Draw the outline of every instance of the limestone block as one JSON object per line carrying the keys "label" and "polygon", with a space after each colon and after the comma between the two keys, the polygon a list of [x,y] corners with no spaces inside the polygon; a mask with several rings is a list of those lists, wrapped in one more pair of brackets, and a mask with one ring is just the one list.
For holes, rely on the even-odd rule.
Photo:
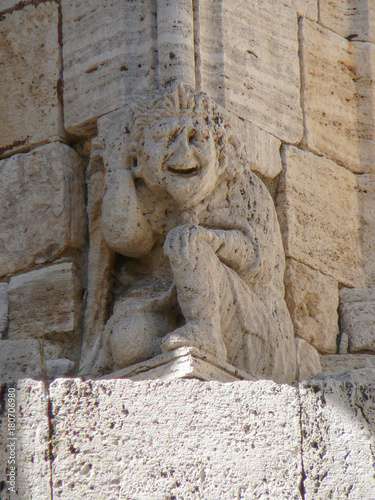
{"label": "limestone block", "polygon": [[[0,124],[0,155],[26,149],[41,142],[52,141],[64,136],[62,121],[61,92],[61,57],[58,39],[58,4],[54,2],[43,2],[36,5],[29,5],[20,10],[5,14],[0,19],[0,37],[2,41],[0,84],[1,93],[0,104],[0,114],[2,118]],[[24,45],[27,37],[27,51]]]}
{"label": "limestone block", "polygon": [[329,1],[324,1],[320,3],[320,24],[328,28],[342,36],[351,40],[360,41],[370,41],[375,42],[375,10],[371,0],[333,0]]}
{"label": "limestone block", "polygon": [[[0,413],[0,440],[2,449],[0,455],[0,483],[2,487],[1,496],[2,500],[25,499],[52,500],[52,494],[50,484],[51,479],[49,459],[49,436],[47,406],[44,384],[40,382],[30,380],[18,381],[14,391],[0,384],[0,395],[3,391],[3,401],[8,403]],[[10,481],[2,484],[7,479],[6,473],[11,469],[6,470],[7,461],[10,456],[10,448],[5,450],[6,445],[16,443],[15,451],[16,469],[15,483],[17,493],[12,493],[8,489],[11,485]],[[9,440],[8,427],[8,414],[16,416],[16,427],[15,434],[16,440]],[[14,392],[16,402],[15,413],[11,413],[13,401]]]}
{"label": "limestone block", "polygon": [[159,82],[164,85],[177,81],[183,82],[190,85],[193,89],[195,86],[195,69],[194,46],[193,5],[192,0],[157,0],[157,34],[159,65]]}
{"label": "limestone block", "polygon": [[374,257],[375,239],[375,175],[371,174],[357,175],[359,198],[359,207],[361,227],[361,239],[362,253],[364,264],[364,271],[366,283],[369,287],[375,285],[375,261]]}
{"label": "limestone block", "polygon": [[339,346],[338,353],[341,354],[346,354],[348,353],[349,339],[348,335],[346,333],[342,332],[339,337]]}
{"label": "limestone block", "polygon": [[[32,339],[10,340],[0,340],[0,382],[9,383],[20,379],[31,378],[40,378],[40,364],[41,358],[40,349],[37,339]],[[57,358],[60,353],[59,347],[46,342],[44,349],[46,358]]]}
{"label": "limestone block", "polygon": [[8,284],[6,283],[0,283],[0,339],[5,332],[8,326]]}
{"label": "limestone block", "polygon": [[364,280],[360,247],[358,201],[356,187],[357,183],[355,175],[332,161],[292,147],[286,147],[283,151],[285,167],[280,180],[278,196],[276,200],[286,253],[290,257],[334,278],[341,283],[350,286],[361,286]]}
{"label": "limestone block", "polygon": [[40,147],[27,154],[19,154],[0,162],[0,197],[2,201],[0,209],[0,276],[24,270],[35,263],[42,263],[55,258],[63,251],[69,248],[81,248],[85,241],[85,230],[84,165],[76,152],[65,145],[57,142]]}
{"label": "limestone block", "polygon": [[342,288],[340,291],[340,314],[341,328],[349,336],[349,352],[353,353],[370,351],[375,353],[375,288],[354,289]]}
{"label": "limestone block", "polygon": [[47,378],[50,380],[69,375],[67,374],[72,374],[75,367],[75,363],[68,359],[54,359],[46,360],[45,365]]}
{"label": "limestone block", "polygon": [[156,16],[152,0],[142,0],[135,2],[117,0],[107,3],[97,0],[88,2],[84,0],[62,0],[63,30],[64,92],[64,104],[65,126],[69,132],[81,135],[93,133],[97,117],[124,105],[126,99],[133,101],[135,96],[156,86],[155,72],[157,66],[154,43],[156,26]]}
{"label": "limestone block", "polygon": [[56,340],[64,340],[67,335],[74,335],[79,325],[80,311],[80,299],[81,289],[74,264],[67,262],[59,264],[17,276],[11,279],[9,287],[9,339],[36,338],[43,335],[49,335]]}
{"label": "limestone block", "polygon": [[264,130],[289,143],[295,143],[301,140],[303,132],[300,98],[300,72],[298,52],[298,27],[296,11],[283,2],[277,3],[277,22],[275,22],[275,2],[271,0],[259,0],[252,2],[232,2],[228,0],[221,2],[213,2],[209,0],[200,0],[196,15],[196,32],[195,36],[197,59],[196,70],[198,86],[221,105]]}
{"label": "limestone block", "polygon": [[335,353],[337,346],[338,324],[338,314],[337,312],[339,300],[338,284],[336,280],[317,271],[312,269],[305,265],[292,259],[287,259],[285,272],[286,300],[293,323],[295,335],[305,340],[321,353]]}
{"label": "limestone block", "polygon": [[320,357],[320,360],[323,372],[336,372],[344,370],[375,369],[375,355],[367,354],[340,354],[336,355],[324,355]]}
{"label": "limestone block", "polygon": [[[303,100],[306,123],[306,140],[308,147],[314,151],[327,156],[341,163],[354,172],[363,173],[374,171],[374,162],[375,150],[372,102],[374,103],[375,87],[372,83],[374,76],[371,72],[375,66],[375,45],[368,43],[352,44],[333,32],[305,19],[302,24],[303,86]],[[327,49],[322,51],[322,46]]]}
{"label": "limestone block", "polygon": [[283,2],[292,8],[297,11],[300,16],[306,17],[314,21],[318,21],[318,0],[286,0]]}
{"label": "limestone block", "polygon": [[370,382],[364,371],[361,382],[355,374],[351,377],[350,372],[336,379],[327,375],[318,375],[316,379],[303,383],[300,387],[300,392],[302,411],[302,439],[303,461],[305,475],[303,486],[306,500],[334,498],[363,499],[375,498],[374,460],[375,412],[375,378]]}
{"label": "limestone block", "polygon": [[319,354],[315,348],[302,339],[295,339],[296,345],[297,362],[298,372],[298,380],[302,381],[310,378],[322,371],[320,361]]}
{"label": "limestone block", "polygon": [[102,498],[133,498],[149,500],[164,498],[205,499],[259,498],[300,499],[299,484],[301,476],[299,406],[295,388],[284,385],[279,386],[269,381],[222,384],[216,382],[204,383],[194,380],[135,382],[123,380],[90,381],[66,380],[52,382],[50,389],[55,435],[55,458],[53,462],[54,497],[63,499],[84,498],[91,500]]}

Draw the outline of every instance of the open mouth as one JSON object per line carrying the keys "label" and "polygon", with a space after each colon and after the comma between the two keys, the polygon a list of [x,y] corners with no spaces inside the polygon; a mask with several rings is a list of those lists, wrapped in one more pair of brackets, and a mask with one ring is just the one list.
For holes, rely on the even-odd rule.
{"label": "open mouth", "polygon": [[178,169],[171,167],[167,167],[167,170],[172,173],[175,174],[179,175],[192,177],[198,175],[201,169],[199,166],[195,166],[195,167],[183,169]]}

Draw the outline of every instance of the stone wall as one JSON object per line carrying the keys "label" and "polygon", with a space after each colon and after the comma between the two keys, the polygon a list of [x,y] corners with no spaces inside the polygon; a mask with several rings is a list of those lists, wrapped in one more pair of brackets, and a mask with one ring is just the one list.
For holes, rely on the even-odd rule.
{"label": "stone wall", "polygon": [[[26,377],[50,379],[76,373],[84,367],[94,336],[107,322],[115,278],[112,273],[113,255],[100,232],[101,172],[95,165],[94,141],[128,106],[151,90],[168,89],[179,81],[207,94],[232,117],[252,168],[269,189],[276,205],[286,257],[285,296],[294,327],[300,380],[322,371],[375,369],[375,82],[375,7],[367,0],[271,0],[241,1],[177,0],[95,1],[73,0],[3,0],[0,5],[0,191],[2,202],[0,208],[0,380],[6,384]],[[309,382],[297,389],[265,383],[264,389],[275,402],[280,421],[265,407],[250,412],[260,386],[214,386],[219,398],[232,397],[237,433],[231,434],[231,409],[220,408],[223,421],[215,432],[206,455],[189,450],[179,455],[173,433],[177,414],[167,422],[165,444],[157,430],[156,413],[173,414],[185,382],[173,388],[156,384],[139,386],[126,382],[96,382],[95,389],[81,382],[57,381],[49,389],[60,447],[52,484],[54,497],[72,498],[69,488],[86,488],[75,495],[104,495],[100,481],[107,482],[114,497],[120,492],[133,498],[152,498],[151,484],[171,498],[215,498],[215,490],[228,497],[258,498],[356,498],[363,496],[362,479],[356,481],[355,452],[338,446],[340,432],[366,446],[366,420],[354,395],[343,382]],[[82,421],[69,424],[73,434],[93,424],[92,437],[105,435],[111,449],[128,435],[134,449],[132,469],[126,468],[129,457],[113,451],[113,460],[126,465],[102,470],[103,479],[92,481],[100,456],[81,463],[79,453],[65,451],[87,445],[60,430],[64,405],[70,415],[74,405],[88,405],[92,389],[95,407],[102,393],[129,391],[127,402],[154,392],[159,396],[146,402],[153,416],[147,424],[141,419],[141,405],[135,409],[135,420],[126,431],[124,413],[113,436],[105,427],[111,399],[107,399],[97,431],[89,412],[82,410]],[[29,477],[31,456],[42,467],[52,422],[46,417],[41,384],[25,382],[19,386],[30,415],[23,431],[25,452],[22,474]],[[254,454],[254,463],[262,458],[258,433],[280,435],[271,441],[284,455],[250,476],[251,461],[237,468],[247,450]],[[185,434],[194,426],[193,449],[203,440],[210,413],[194,424],[194,414],[203,407],[186,406]],[[48,498],[49,482],[31,484],[26,478],[24,498]],[[191,397],[210,409],[209,387],[190,381]],[[118,471],[142,471],[142,491],[120,478]],[[82,480],[68,479],[70,460],[77,460],[76,473]],[[213,449],[227,435],[229,456]],[[153,467],[142,470],[154,438]],[[334,487],[332,477],[345,472],[345,481]],[[333,407],[322,403],[321,392],[334,399]],[[340,408],[349,415],[347,420],[335,420]],[[281,440],[283,422],[289,427],[285,443]],[[281,418],[290,403],[290,421]],[[332,468],[338,453],[341,470]],[[373,387],[363,389],[371,402]],[[301,439],[307,427],[312,440]],[[272,431],[274,417],[281,428]],[[370,464],[372,448],[363,460]],[[259,413],[258,423],[247,421]],[[254,406],[263,404],[257,395]],[[316,424],[322,418],[326,429]],[[169,463],[164,450],[171,452]],[[178,493],[178,482],[185,493]],[[334,419],[333,429],[326,423]]]}

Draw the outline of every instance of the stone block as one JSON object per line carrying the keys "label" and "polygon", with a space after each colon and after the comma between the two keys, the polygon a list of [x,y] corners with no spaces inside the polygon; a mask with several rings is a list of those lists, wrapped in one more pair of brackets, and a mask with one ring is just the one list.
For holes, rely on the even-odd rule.
{"label": "stone block", "polygon": [[0,283],[0,339],[5,332],[6,332],[8,325],[8,284],[6,283]]}
{"label": "stone block", "polygon": [[315,348],[302,339],[295,339],[296,345],[297,364],[298,372],[298,380],[300,381],[308,379],[321,372],[322,371],[321,367],[319,354]]}
{"label": "stone block", "polygon": [[[0,439],[2,451],[0,455],[0,482],[2,486],[1,497],[4,500],[25,499],[52,500],[51,484],[51,475],[49,459],[49,435],[47,401],[44,383],[30,380],[19,381],[15,386],[15,390],[4,385],[0,387],[5,405],[0,412]],[[11,484],[6,474],[12,464],[6,464],[10,456],[10,448],[5,449],[6,446],[15,443],[15,450],[16,470],[15,480],[17,493],[13,493],[8,490]],[[15,436],[8,436],[8,415],[15,415],[16,423]],[[16,403],[14,414],[12,411],[14,395]],[[13,437],[17,440],[8,439]]]}
{"label": "stone block", "polygon": [[337,311],[339,302],[339,297],[338,284],[336,280],[317,271],[293,259],[287,259],[285,272],[286,300],[294,327],[295,336],[305,340],[321,353],[335,353],[337,346],[338,324],[338,315]]}
{"label": "stone block", "polygon": [[88,2],[84,0],[62,0],[63,30],[64,92],[64,104],[65,126],[69,132],[80,135],[93,133],[95,129],[95,121],[100,116],[124,105],[126,100],[134,102],[134,96],[155,87],[157,63],[155,48],[156,16],[152,0],[142,0],[135,2],[124,2],[120,0],[104,3],[99,0]]}
{"label": "stone block", "polygon": [[[306,142],[309,148],[315,152],[325,155],[343,164],[352,171],[359,173],[373,172],[375,151],[373,112],[371,104],[375,97],[375,87],[372,83],[374,78],[375,56],[375,46],[370,43],[353,44],[333,32],[305,19],[302,23],[303,104],[305,112],[306,128]],[[323,52],[322,47],[326,48]]]}
{"label": "stone block", "polygon": [[56,142],[38,148],[29,153],[16,155],[8,159],[0,161],[0,197],[2,201],[0,209],[0,276],[25,270],[33,264],[46,262],[55,258],[68,248],[81,248],[85,241],[85,226],[86,222],[84,184],[84,165],[77,153],[66,145]]}
{"label": "stone block", "polygon": [[336,355],[321,355],[320,360],[323,373],[324,372],[336,372],[345,370],[374,369],[375,371],[375,355],[367,354],[338,354]]}
{"label": "stone block", "polygon": [[275,22],[275,3],[270,0],[259,0],[252,2],[212,2],[208,0],[200,0],[196,13],[196,31],[195,35],[197,59],[196,67],[197,85],[218,103],[264,130],[289,143],[299,142],[303,136],[302,113],[300,102],[300,70],[298,52],[298,27],[296,11],[283,3],[277,3],[277,22]]}
{"label": "stone block", "polygon": [[304,498],[308,500],[349,498],[347,499],[375,498],[374,459],[375,413],[375,378],[370,382],[364,371],[360,381],[355,372],[348,372],[336,379],[326,374],[319,375],[313,380],[303,383],[300,387],[300,393],[302,412],[302,446],[305,477],[303,481]]}
{"label": "stone block", "polygon": [[65,340],[67,336],[74,336],[79,326],[80,314],[80,301],[81,289],[74,264],[67,262],[59,264],[20,275],[11,279],[9,287],[9,339],[36,338],[40,336],[49,336],[55,340]]}
{"label": "stone block", "polygon": [[375,42],[375,10],[371,0],[332,0],[320,2],[320,24],[325,27],[330,29],[345,38],[356,41],[370,41]]}
{"label": "stone block", "polygon": [[349,352],[353,353],[360,352],[375,352],[375,288],[354,289],[342,288],[340,291],[340,316],[341,328],[349,336]]}
{"label": "stone block", "polygon": [[285,147],[283,151],[285,167],[281,176],[277,198],[278,214],[283,236],[285,250],[287,255],[349,286],[361,286],[364,280],[360,245],[359,220],[356,176],[344,168],[339,166],[332,161],[292,147]]}
{"label": "stone block", "polygon": [[144,499],[179,498],[190,500],[198,498],[271,498],[300,499],[299,486],[301,475],[299,407],[296,389],[286,385],[278,385],[269,381],[223,384],[216,382],[205,383],[195,380],[136,382],[123,380],[89,381],[75,380],[58,380],[50,385],[50,394],[54,418],[55,458],[53,462],[54,498],[68,499],[85,497],[89,500],[101,498],[140,498]]}
{"label": "stone block", "polygon": [[19,2],[21,0],[2,0],[2,2],[0,8],[0,13],[6,11],[13,9]]}
{"label": "stone block", "polygon": [[364,270],[366,285],[371,286],[375,285],[375,261],[374,257],[375,239],[375,175],[371,174],[363,174],[357,176],[358,188],[358,195],[361,229],[361,241]]}
{"label": "stone block", "polygon": [[[32,339],[10,340],[4,339],[0,341],[0,382],[5,383],[10,383],[20,379],[31,378],[41,378],[40,367],[41,355],[39,343],[36,339]],[[44,349],[46,358],[57,358],[60,354],[60,350],[58,346],[54,346],[49,343],[45,343]]]}
{"label": "stone block", "polygon": [[[62,120],[61,89],[61,56],[58,38],[59,10],[58,4],[54,2],[35,3],[20,9],[0,16],[0,37],[2,41],[2,50],[0,58],[0,62],[3,69],[0,74],[0,114],[2,118],[0,125],[0,157],[16,151],[24,150],[41,143],[54,140],[64,136]],[[24,45],[27,38],[27,51]]]}

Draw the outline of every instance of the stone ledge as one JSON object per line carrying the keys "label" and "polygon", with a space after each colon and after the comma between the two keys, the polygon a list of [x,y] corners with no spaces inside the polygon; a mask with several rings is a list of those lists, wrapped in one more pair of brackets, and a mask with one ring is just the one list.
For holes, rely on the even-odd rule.
{"label": "stone ledge", "polygon": [[183,347],[145,361],[117,371],[113,373],[100,377],[101,380],[107,380],[119,378],[126,379],[130,379],[134,381],[151,380],[157,379],[166,381],[178,379],[185,379],[194,378],[207,381],[232,382],[238,380],[256,381],[257,377],[251,375],[244,372],[225,362],[220,361],[198,349],[191,347]]}

